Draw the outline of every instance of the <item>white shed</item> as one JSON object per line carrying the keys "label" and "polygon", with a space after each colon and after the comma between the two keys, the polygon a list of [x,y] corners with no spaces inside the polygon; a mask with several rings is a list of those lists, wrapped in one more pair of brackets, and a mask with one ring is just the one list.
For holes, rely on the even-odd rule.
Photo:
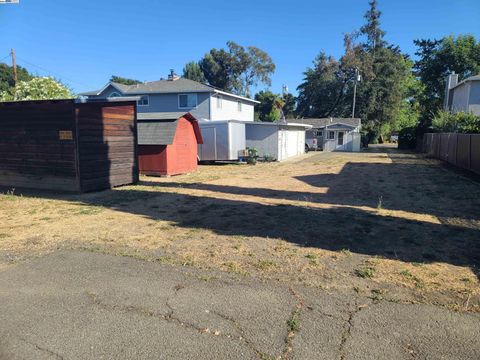
{"label": "white shed", "polygon": [[246,122],[237,120],[226,120],[224,121],[201,121],[199,124],[203,140],[203,144],[199,145],[198,150],[198,156],[200,161],[234,161],[239,160],[239,154],[244,154],[246,147],[245,126]]}
{"label": "white shed", "polygon": [[299,124],[290,123],[290,124],[263,122],[253,122],[245,124],[246,142],[246,146],[250,148],[256,148],[259,152],[260,157],[270,156],[278,161],[282,161],[294,156],[300,155],[305,153],[305,131],[311,128],[311,125]]}

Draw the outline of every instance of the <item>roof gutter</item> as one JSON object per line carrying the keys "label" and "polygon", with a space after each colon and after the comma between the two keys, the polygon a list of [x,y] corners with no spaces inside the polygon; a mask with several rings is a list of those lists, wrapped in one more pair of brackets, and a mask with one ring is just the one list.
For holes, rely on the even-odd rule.
{"label": "roof gutter", "polygon": [[241,96],[226,92],[217,89],[213,89],[213,92],[218,94],[232,97],[246,101],[258,104],[260,104],[260,102],[252,99]]}

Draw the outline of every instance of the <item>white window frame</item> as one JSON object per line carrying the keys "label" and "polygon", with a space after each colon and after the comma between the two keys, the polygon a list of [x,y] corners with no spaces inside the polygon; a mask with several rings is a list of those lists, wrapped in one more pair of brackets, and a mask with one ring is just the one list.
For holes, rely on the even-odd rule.
{"label": "white window frame", "polygon": [[[329,130],[328,133],[328,140],[335,140],[335,131],[333,131]],[[333,134],[333,137],[329,136],[332,134]]]}
{"label": "white window frame", "polygon": [[222,109],[223,107],[223,96],[219,95],[218,94],[216,101],[216,108],[218,109]]}
{"label": "white window frame", "polygon": [[[181,109],[188,109],[197,108],[198,104],[198,95],[195,93],[185,93],[183,94],[178,94],[178,108]],[[183,96],[187,96],[187,105],[186,107],[182,107],[180,104],[180,97]],[[193,106],[188,106],[188,97],[190,96],[194,96],[195,100],[195,105]]]}
{"label": "white window frame", "polygon": [[243,105],[241,101],[237,101],[237,110],[238,112],[242,112],[242,109]]}
{"label": "white window frame", "polygon": [[119,93],[115,91],[111,93],[108,97],[109,98],[113,98],[119,97],[123,96]]}
{"label": "white window frame", "polygon": [[[141,95],[139,100],[137,100],[137,106],[149,106],[149,95]],[[141,101],[145,98],[147,99],[146,104],[141,103]]]}

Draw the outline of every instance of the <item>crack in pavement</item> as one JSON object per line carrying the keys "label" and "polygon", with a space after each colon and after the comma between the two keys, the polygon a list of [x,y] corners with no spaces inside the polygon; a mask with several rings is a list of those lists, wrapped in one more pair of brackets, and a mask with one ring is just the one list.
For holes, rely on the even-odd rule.
{"label": "crack in pavement", "polygon": [[216,311],[211,311],[209,312],[225,320],[230,322],[238,332],[240,336],[239,335],[239,339],[243,341],[251,350],[257,354],[260,359],[262,359],[266,358],[267,354],[264,353],[257,349],[253,343],[247,338],[243,330],[236,320],[226,315],[220,313]]}
{"label": "crack in pavement", "polygon": [[356,315],[365,308],[369,307],[373,303],[367,304],[358,305],[357,298],[355,301],[355,309],[352,311],[348,312],[349,316],[347,321],[346,322],[345,326],[345,330],[342,334],[341,341],[339,348],[340,356],[340,360],[345,360],[346,355],[345,350],[345,346],[348,339],[351,335],[351,332],[354,325],[353,324],[353,320]]}
{"label": "crack in pavement", "polygon": [[[203,328],[174,316],[175,309],[171,305],[166,303],[166,305],[170,311],[166,314],[141,307],[129,305],[112,305],[104,302],[95,294],[87,292],[87,294],[93,304],[109,311],[113,311],[134,312],[140,315],[152,317],[171,323],[175,324],[181,327],[196,331],[201,334],[206,334],[214,337],[240,341],[247,345],[250,348],[258,355],[262,355],[261,352],[251,347],[248,341],[245,337],[225,333],[221,333],[218,331],[212,332],[207,328]],[[174,298],[177,295],[178,291],[184,288],[183,286],[177,289],[178,285],[175,288],[175,294],[167,300],[167,302]]]}
{"label": "crack in pavement", "polygon": [[35,343],[29,341],[24,338],[19,337],[20,340],[36,348],[36,349],[46,353],[52,356],[55,356],[56,359],[62,360],[65,358],[59,354],[47,348],[42,347]]}
{"label": "crack in pavement", "polygon": [[287,335],[285,338],[285,347],[279,359],[283,359],[287,360],[293,351],[293,340],[295,336],[296,332],[298,332],[299,328],[296,329],[292,324],[293,321],[298,320],[305,305],[304,299],[300,296],[301,295],[297,292],[290,285],[289,289],[290,293],[296,302],[292,310],[291,315],[287,323]]}

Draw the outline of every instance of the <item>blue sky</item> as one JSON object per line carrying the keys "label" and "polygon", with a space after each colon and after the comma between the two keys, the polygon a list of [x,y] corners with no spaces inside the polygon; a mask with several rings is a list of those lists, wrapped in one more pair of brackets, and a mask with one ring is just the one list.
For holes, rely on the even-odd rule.
{"label": "blue sky", "polygon": [[[294,0],[244,0],[240,1],[212,0],[206,2],[187,0],[178,1],[164,0],[160,1],[146,0],[127,1],[121,0],[88,1],[20,0],[20,5],[0,5],[0,59],[8,55],[11,47],[15,48],[19,64],[41,75],[52,75],[61,79],[78,92],[102,87],[112,74],[150,81],[166,76],[171,67],[180,73],[186,62],[200,59],[209,49],[223,47],[229,39],[243,45],[254,45],[268,52],[273,58],[277,68],[271,89],[279,93],[285,83],[293,93],[302,80],[302,73],[321,49],[337,57],[342,54],[343,34],[359,28],[363,23],[363,15],[368,7],[368,0]],[[413,38],[439,38],[444,36],[470,33],[480,39],[480,0],[379,0],[382,13],[382,26],[387,33],[386,39],[390,42],[399,45],[403,51],[412,55],[415,51]]]}

